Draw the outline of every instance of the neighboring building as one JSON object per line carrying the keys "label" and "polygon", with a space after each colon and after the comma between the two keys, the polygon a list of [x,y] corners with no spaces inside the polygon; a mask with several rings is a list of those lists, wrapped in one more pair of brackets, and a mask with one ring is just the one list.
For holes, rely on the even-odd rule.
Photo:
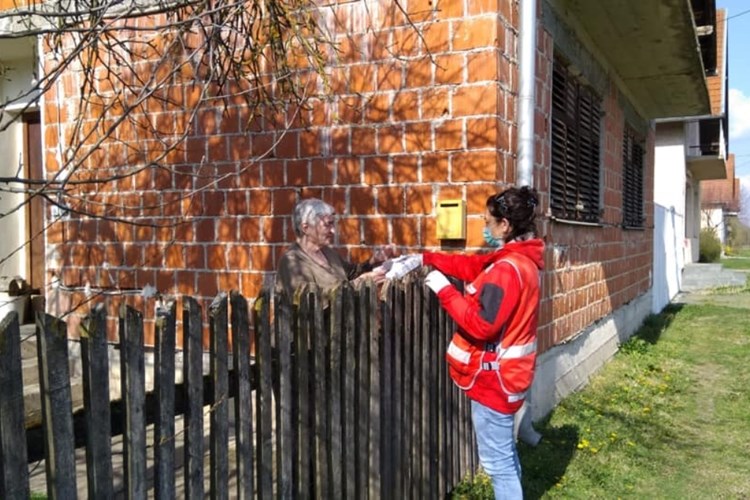
{"label": "neighboring building", "polygon": [[[0,118],[0,150],[4,156],[0,166],[0,178],[30,177],[43,179],[41,129],[38,102],[39,95],[33,91],[36,81],[37,43],[35,38],[0,39],[0,103],[4,104]],[[8,183],[0,198],[0,246],[0,277],[22,277],[34,288],[43,290],[45,265],[44,252],[43,215],[41,202],[38,198],[25,205],[26,195],[18,191],[28,186],[19,183]],[[0,19],[0,31],[4,21]]]}
{"label": "neighboring building", "polygon": [[728,221],[738,217],[741,209],[740,194],[740,180],[735,177],[735,155],[730,154],[727,163],[727,179],[706,181],[701,182],[701,228],[711,228],[724,246],[728,243],[731,226]]}
{"label": "neighboring building", "polygon": [[657,120],[656,131],[654,198],[653,301],[652,312],[659,312],[680,292],[685,263],[698,262],[701,222],[701,186],[706,180],[727,178],[728,130],[728,117],[727,80],[728,76],[726,11],[722,9],[717,11],[713,2],[693,1],[692,6],[695,17],[710,100],[710,113],[695,116],[685,115]]}
{"label": "neighboring building", "polygon": [[[709,116],[710,105],[696,27],[704,24],[691,16],[696,5],[713,9],[713,0],[695,1],[693,11],[684,0],[609,3],[596,0],[409,2],[404,5],[411,22],[393,2],[366,0],[337,3],[323,17],[342,46],[338,59],[329,61],[331,94],[308,101],[309,107],[293,111],[286,131],[275,120],[249,120],[240,100],[204,111],[188,122],[196,75],[175,78],[162,90],[170,96],[153,115],[155,123],[187,124],[187,147],[149,164],[151,142],[131,128],[96,147],[97,160],[80,164],[80,176],[106,167],[110,173],[141,167],[138,175],[113,185],[100,185],[82,204],[104,199],[121,207],[117,217],[163,224],[162,228],[135,227],[117,219],[82,217],[73,212],[47,232],[48,311],[60,314],[99,290],[109,294],[112,305],[123,295],[154,287],[162,294],[190,294],[208,302],[219,290],[236,289],[252,300],[273,274],[278,258],[292,238],[290,209],[299,197],[318,196],[333,204],[341,215],[337,247],[353,259],[365,257],[374,245],[392,243],[411,253],[429,249],[480,251],[485,199],[499,188],[518,181],[533,183],[541,195],[539,231],[548,244],[539,330],[538,372],[531,407],[534,418],[547,413],[560,399],[583,384],[637,328],[652,309],[651,289],[654,254],[654,119],[675,116]],[[77,109],[81,75],[70,67],[42,99],[45,175],[60,175],[71,110]],[[447,198],[466,201],[466,240],[441,241],[436,238],[436,205]],[[98,82],[98,106],[117,95],[117,84],[104,76]],[[126,36],[144,36],[146,26],[162,19],[153,15]],[[529,101],[516,97],[530,81]],[[117,308],[110,306],[110,322],[115,324]],[[518,140],[530,123],[528,142]],[[521,160],[530,162],[527,172],[517,167]],[[44,53],[44,64],[50,64],[55,54]],[[150,114],[134,117],[152,124]],[[527,59],[519,47],[531,50]],[[145,308],[149,320],[154,308]]]}

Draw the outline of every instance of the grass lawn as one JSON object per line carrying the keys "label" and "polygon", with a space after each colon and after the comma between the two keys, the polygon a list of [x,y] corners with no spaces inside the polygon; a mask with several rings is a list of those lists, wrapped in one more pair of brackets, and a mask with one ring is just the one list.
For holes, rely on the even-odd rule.
{"label": "grass lawn", "polygon": [[725,257],[720,260],[720,262],[724,268],[730,269],[741,270],[750,270],[750,257]]}
{"label": "grass lawn", "polygon": [[[750,310],[733,305],[718,305],[709,299],[708,303],[695,305],[671,305],[660,315],[650,317],[644,326],[590,382],[585,389],[568,397],[543,421],[534,425],[545,437],[536,449],[519,443],[525,498],[652,498],[665,499],[750,498],[750,392],[746,389],[750,383]],[[454,494],[454,498],[479,499],[493,497],[487,477],[480,474],[471,482],[465,481]]]}

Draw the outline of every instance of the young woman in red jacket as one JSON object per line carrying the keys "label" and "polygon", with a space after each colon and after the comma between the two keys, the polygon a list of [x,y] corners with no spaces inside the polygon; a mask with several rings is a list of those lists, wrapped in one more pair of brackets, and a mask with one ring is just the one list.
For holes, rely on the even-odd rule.
{"label": "young woman in red jacket", "polygon": [[[538,196],[534,188],[526,187],[511,188],[488,198],[486,204],[484,236],[487,244],[498,249],[491,253],[479,255],[461,255],[425,252],[422,256],[422,263],[436,268],[426,276],[425,283],[436,293],[441,305],[459,326],[446,353],[451,378],[471,399],[473,425],[477,440],[480,463],[491,478],[496,499],[522,499],[520,466],[513,433],[514,414],[522,405],[534,375],[539,297],[539,273],[543,266],[544,242],[536,236],[535,218]],[[446,274],[467,282],[464,295],[449,283]]]}

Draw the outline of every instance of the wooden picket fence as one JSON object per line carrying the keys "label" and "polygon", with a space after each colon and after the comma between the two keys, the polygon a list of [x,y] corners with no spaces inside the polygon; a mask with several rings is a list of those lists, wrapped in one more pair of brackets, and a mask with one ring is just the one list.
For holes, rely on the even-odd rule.
{"label": "wooden picket fence", "polygon": [[[172,303],[157,311],[155,335],[153,438],[147,431],[142,313],[130,307],[122,307],[119,324],[123,418],[123,474],[119,485],[113,478],[108,352],[104,306],[100,305],[83,321],[82,349],[85,432],[86,478],[76,476],[66,324],[52,316],[39,314],[36,326],[45,447],[47,497],[69,499],[79,496],[78,482],[85,481],[87,498],[175,498],[179,481],[187,498],[289,498],[442,498],[476,466],[468,400],[450,383],[443,356],[454,325],[419,278],[389,284],[379,292],[368,284],[358,290],[346,285],[325,298],[313,290],[303,290],[293,304],[264,290],[249,312],[246,299],[236,293],[218,295],[209,308],[210,363],[208,393],[204,395],[202,307],[189,296],[182,300],[184,430],[175,433],[175,399],[176,305]],[[0,325],[0,498],[29,498],[29,486],[18,319],[12,312]],[[183,461],[176,460],[176,441],[183,443]],[[209,407],[209,434],[205,433],[204,406]],[[255,355],[249,355],[251,334],[255,334]],[[147,461],[154,469],[147,475]]]}

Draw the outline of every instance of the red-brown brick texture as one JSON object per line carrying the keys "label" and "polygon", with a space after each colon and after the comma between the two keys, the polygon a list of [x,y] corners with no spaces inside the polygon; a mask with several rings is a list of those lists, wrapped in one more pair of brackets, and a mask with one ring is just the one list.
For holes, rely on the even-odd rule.
{"label": "red-brown brick texture", "polygon": [[[202,299],[205,306],[217,292],[235,289],[252,299],[272,276],[279,256],[293,238],[289,215],[296,200],[315,195],[332,204],[340,215],[337,248],[353,260],[368,258],[373,245],[393,243],[407,252],[441,247],[435,235],[435,206],[440,199],[461,198],[467,201],[467,240],[450,248],[473,251],[480,249],[485,197],[515,180],[518,4],[514,1],[401,1],[410,19],[392,2],[347,2],[323,9],[320,18],[334,36],[339,49],[326,63],[326,80],[304,69],[300,73],[308,98],[305,107],[292,106],[254,118],[233,93],[194,113],[196,103],[206,98],[187,64],[178,74],[158,87],[164,99],[145,102],[118,129],[113,139],[97,144],[93,135],[77,176],[101,176],[135,171],[135,175],[81,190],[79,204],[92,213],[109,216],[110,220],[74,214],[65,222],[53,225],[48,234],[50,278],[59,279],[57,303],[62,309],[85,299],[88,289],[113,293],[153,286],[162,294],[188,294]],[[622,138],[624,119],[615,84],[604,97],[606,111],[603,162],[603,227],[572,226],[543,219],[539,227],[548,244],[540,324],[541,350],[568,338],[649,289],[653,216],[653,133],[648,134],[644,200],[647,219],[645,231],[621,230]],[[45,98],[45,145],[48,176],[59,176],[71,133],[71,114],[79,103],[80,74],[70,67]],[[547,215],[550,167],[550,96],[554,39],[541,26],[538,32],[535,182],[542,196],[541,212]],[[163,69],[150,63],[147,52],[132,68],[157,76]],[[101,96],[118,95],[117,83],[103,77]],[[179,147],[160,157],[164,143],[185,136]],[[108,108],[104,126],[118,120],[117,108]],[[94,100],[88,108],[93,117],[101,103]],[[158,17],[138,20],[141,24],[158,21]]]}
{"label": "red-brown brick texture", "polygon": [[[439,245],[435,235],[434,208],[438,199],[463,198],[468,201],[468,248],[481,246],[481,215],[485,198],[513,178],[515,62],[517,15],[513,2],[410,1],[401,3],[407,14],[391,2],[350,2],[322,9],[319,21],[331,31],[339,50],[326,61],[327,88],[320,76],[303,69],[299,75],[309,96],[304,107],[293,106],[255,118],[232,95],[208,107],[199,78],[178,56],[171,63],[182,71],[159,83],[158,99],[122,101],[136,106],[129,118],[117,124],[122,108],[108,105],[123,88],[102,70],[95,99],[81,100],[83,77],[73,66],[65,71],[55,87],[45,94],[45,149],[48,176],[58,177],[72,137],[92,131],[73,129],[72,118],[83,101],[89,114],[88,128],[118,126],[114,136],[98,144],[96,132],[88,136],[77,156],[90,155],[78,166],[73,178],[98,178],[135,172],[117,181],[82,187],[74,208],[93,216],[72,213],[67,221],[53,225],[47,241],[57,258],[48,262],[49,279],[59,279],[59,294],[102,290],[113,293],[153,286],[162,294],[189,294],[207,301],[219,291],[233,289],[252,299],[270,278],[281,253],[293,238],[289,215],[296,200],[315,195],[332,204],[341,215],[337,247],[354,261],[368,257],[373,245],[392,243],[411,251]],[[167,72],[169,67],[153,62],[146,49],[139,60],[130,61],[133,80]],[[164,44],[159,35],[133,31],[121,34]],[[131,21],[141,28],[164,21],[163,16]],[[178,147],[164,155],[164,144],[183,138]],[[52,64],[55,52],[49,50],[47,64]],[[205,105],[195,112],[199,100]]]}

